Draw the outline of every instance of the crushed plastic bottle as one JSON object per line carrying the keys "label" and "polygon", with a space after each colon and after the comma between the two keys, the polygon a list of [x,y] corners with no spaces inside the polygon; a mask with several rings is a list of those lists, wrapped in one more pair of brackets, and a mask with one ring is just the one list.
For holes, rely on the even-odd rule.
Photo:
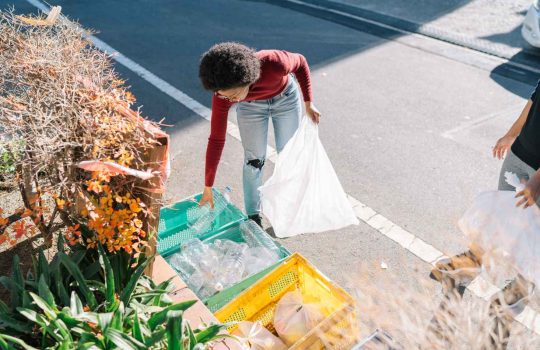
{"label": "crushed plastic bottle", "polygon": [[218,277],[218,282],[225,287],[230,286],[238,282],[242,279],[244,272],[245,268],[244,259],[244,254],[248,247],[244,242],[233,247],[229,248],[222,262]]}

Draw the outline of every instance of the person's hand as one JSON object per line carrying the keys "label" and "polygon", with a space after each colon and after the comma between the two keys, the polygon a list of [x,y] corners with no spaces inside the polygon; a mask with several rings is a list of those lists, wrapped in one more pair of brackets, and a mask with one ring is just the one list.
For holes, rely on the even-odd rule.
{"label": "person's hand", "polygon": [[305,106],[306,108],[306,113],[308,117],[310,117],[314,123],[318,124],[320,122],[321,114],[317,108],[310,102],[306,102]]}
{"label": "person's hand", "polygon": [[211,208],[214,208],[214,201],[213,196],[212,187],[205,187],[205,188],[202,194],[201,198],[199,202],[199,206],[202,206],[208,203],[210,204]]}
{"label": "person's hand", "polygon": [[540,171],[537,171],[533,176],[526,184],[524,189],[516,194],[516,198],[520,198],[519,199],[516,205],[518,207],[523,207],[524,209],[536,204],[536,202],[540,195]]}
{"label": "person's hand", "polygon": [[497,141],[496,145],[493,148],[493,157],[500,159],[504,158],[508,152],[508,151],[516,139],[516,137],[508,135],[505,135]]}

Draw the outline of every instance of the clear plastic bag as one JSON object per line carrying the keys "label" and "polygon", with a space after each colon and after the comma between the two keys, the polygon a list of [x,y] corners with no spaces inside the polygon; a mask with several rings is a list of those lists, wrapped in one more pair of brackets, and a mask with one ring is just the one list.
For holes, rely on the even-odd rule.
{"label": "clear plastic bag", "polygon": [[359,223],[320,140],[318,134],[318,126],[308,118],[304,117],[296,133],[286,145],[278,157],[273,175],[259,190],[261,194],[262,211],[271,223],[277,237],[289,237],[305,233],[313,233],[334,230],[350,225]]}
{"label": "clear plastic bag", "polygon": [[245,350],[286,350],[287,346],[277,337],[274,335],[263,326],[260,321],[256,322],[243,321],[238,326],[237,330],[233,333],[239,340]]}
{"label": "clear plastic bag", "polygon": [[[502,252],[497,256],[505,256],[517,269],[524,277],[540,286],[540,207],[534,205],[526,209],[516,207],[515,191],[492,191],[479,194],[473,204],[465,213],[458,223],[461,230],[471,240],[477,244],[488,254],[496,252]],[[519,188],[519,184],[511,174],[506,174],[508,183]]]}
{"label": "clear plastic bag", "polygon": [[317,304],[312,304],[304,303],[302,295],[300,291],[296,291],[285,294],[277,304],[274,313],[274,320],[273,325],[280,338],[289,346],[293,345],[297,341],[318,325],[324,319],[324,315]]}

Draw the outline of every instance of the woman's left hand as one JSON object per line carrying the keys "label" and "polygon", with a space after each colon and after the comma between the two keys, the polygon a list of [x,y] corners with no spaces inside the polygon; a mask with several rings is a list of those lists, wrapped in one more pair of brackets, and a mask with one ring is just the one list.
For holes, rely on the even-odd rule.
{"label": "woman's left hand", "polygon": [[516,207],[521,207],[526,208],[536,204],[536,202],[540,196],[540,171],[539,169],[526,184],[524,189],[518,193],[517,192],[516,198],[523,197],[518,200]]}
{"label": "woman's left hand", "polygon": [[306,109],[306,113],[312,120],[315,124],[319,124],[321,116],[321,114],[317,108],[310,102],[306,102],[305,105]]}

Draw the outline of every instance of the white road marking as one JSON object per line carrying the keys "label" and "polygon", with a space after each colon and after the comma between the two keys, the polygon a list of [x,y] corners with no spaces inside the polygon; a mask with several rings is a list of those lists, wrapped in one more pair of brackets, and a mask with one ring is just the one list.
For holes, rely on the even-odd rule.
{"label": "white road marking", "polygon": [[[402,228],[374,210],[348,194],[349,199],[358,218],[424,261],[433,265],[439,259],[444,256],[442,252],[413,234]],[[101,50],[110,54],[112,58],[154,86],[161,91],[206,120],[210,121],[211,110],[132,60],[94,36],[88,36],[94,45]],[[540,316],[537,311],[527,308],[522,313],[516,316],[516,320],[540,335]],[[490,286],[488,281],[476,281],[469,286],[469,289],[474,295],[486,299],[486,289],[478,286],[488,286],[490,296],[501,290],[494,286]],[[234,138],[241,141],[237,125],[228,121],[228,133]],[[25,0],[46,13],[50,12],[49,8],[38,0]],[[269,161],[275,162],[278,154],[274,148],[268,145],[267,149]]]}
{"label": "white road marking", "polygon": [[524,107],[527,102],[523,102],[512,106],[501,111],[495,112],[479,118],[475,119],[469,119],[456,127],[441,133],[442,137],[453,140],[455,139],[454,135],[461,134],[465,131],[469,129],[473,128],[490,120],[511,115],[516,119],[520,114]]}

